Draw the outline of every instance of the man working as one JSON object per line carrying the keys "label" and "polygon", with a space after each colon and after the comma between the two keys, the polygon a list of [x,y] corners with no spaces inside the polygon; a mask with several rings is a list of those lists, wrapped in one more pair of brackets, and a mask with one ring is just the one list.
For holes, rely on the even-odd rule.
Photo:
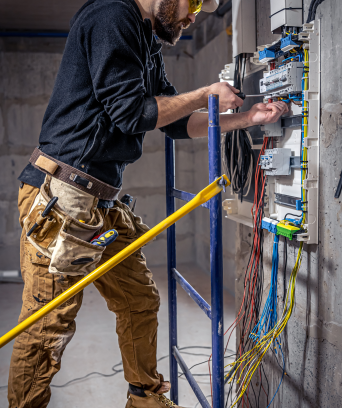
{"label": "man working", "polygon": [[[193,111],[207,107],[208,94],[219,94],[221,113],[242,106],[243,101],[236,96],[237,90],[225,83],[217,83],[180,96],[166,78],[160,45],[154,36],[169,44],[175,44],[184,28],[188,27],[200,10],[211,12],[217,8],[216,0],[176,0],[89,0],[72,19],[70,32],[55,85],[43,122],[38,146],[20,177],[19,203],[20,221],[23,231],[21,242],[21,270],[24,281],[23,304],[19,320],[24,320],[100,264],[106,261],[144,233],[148,229],[132,211],[118,200],[125,165],[136,161],[141,155],[145,132],[158,128],[174,140],[207,136],[208,116]],[[172,386],[157,371],[156,355],[159,295],[143,254],[140,250],[93,283],[117,317],[117,330],[125,377],[130,386],[127,408],[157,408],[175,406],[164,395]],[[82,302],[82,292],[78,294],[16,338],[10,367],[8,396],[10,408],[43,408],[47,406],[51,395],[49,384],[60,368],[62,354],[75,332],[75,318]],[[288,109],[283,102],[268,104],[258,104],[246,113],[225,115],[220,119],[223,132],[255,125],[276,122]],[[92,245],[90,241],[96,235],[115,228],[119,234],[118,238],[104,248]],[[59,199],[47,216],[42,212],[53,195]]]}

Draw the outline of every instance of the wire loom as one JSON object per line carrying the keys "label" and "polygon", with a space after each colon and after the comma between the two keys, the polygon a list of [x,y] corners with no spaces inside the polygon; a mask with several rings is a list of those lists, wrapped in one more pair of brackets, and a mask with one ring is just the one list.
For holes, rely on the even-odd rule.
{"label": "wire loom", "polygon": [[251,186],[254,163],[253,143],[250,133],[246,130],[240,129],[242,130],[237,130],[227,133],[225,139],[225,156],[229,158],[226,162],[227,171],[230,179],[233,192],[241,195],[241,201],[249,194]]}
{"label": "wire loom", "polygon": [[[231,182],[232,189],[234,194],[240,194],[242,203],[244,197],[248,195],[250,191],[252,180],[254,164],[254,155],[252,138],[249,132],[243,128],[239,130],[235,130],[226,134],[222,147],[222,151],[223,163],[226,171],[229,175]],[[242,54],[236,57],[234,80],[234,87],[242,91],[245,72],[247,55],[246,54]],[[237,107],[236,112],[240,111]]]}

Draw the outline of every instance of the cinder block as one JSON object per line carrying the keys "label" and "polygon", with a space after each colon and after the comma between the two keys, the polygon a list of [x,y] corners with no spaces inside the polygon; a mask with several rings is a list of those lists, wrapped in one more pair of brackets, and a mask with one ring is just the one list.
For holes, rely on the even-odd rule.
{"label": "cinder block", "polygon": [[160,151],[155,151],[157,152],[144,153],[142,157],[136,162],[132,164],[128,165],[124,172],[123,183],[125,189],[136,188],[142,188],[140,187],[149,188],[161,187],[165,186],[165,163],[164,152]]}
{"label": "cinder block", "polygon": [[2,111],[1,106],[0,107],[0,145],[4,143],[5,128],[4,127]]}
{"label": "cinder block", "polygon": [[8,141],[10,145],[30,146],[34,147],[38,144],[39,136],[41,129],[42,120],[47,106],[47,104],[32,105],[24,104],[13,104],[9,106],[7,119],[8,127],[7,131],[8,133]]}
{"label": "cinder block", "polygon": [[0,156],[0,166],[1,170],[0,185],[0,196],[2,200],[11,200],[16,199],[18,191],[19,183],[17,179],[24,167],[28,164],[29,160],[29,156],[23,156],[13,155],[11,156]]}
{"label": "cinder block", "polygon": [[19,245],[19,241],[21,233],[21,228],[18,220],[19,218],[19,212],[17,206],[17,199],[9,201],[0,201],[0,211],[1,215],[0,220],[0,232],[1,230],[0,239],[0,246],[13,245]]}
{"label": "cinder block", "polygon": [[0,64],[3,78],[7,78],[3,82],[3,86],[2,93],[6,99],[25,99],[39,96],[41,97],[45,96],[46,101],[50,97],[61,60],[62,56],[61,54],[9,52],[4,53],[0,53]]}

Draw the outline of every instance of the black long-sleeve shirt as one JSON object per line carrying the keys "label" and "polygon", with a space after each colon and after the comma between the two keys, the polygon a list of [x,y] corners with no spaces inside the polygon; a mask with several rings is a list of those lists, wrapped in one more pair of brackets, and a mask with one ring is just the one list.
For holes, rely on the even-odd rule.
{"label": "black long-sleeve shirt", "polygon": [[[44,117],[39,142],[40,147],[43,152],[55,158],[95,177],[115,187],[122,187],[122,173],[126,165],[139,159],[142,153],[142,146],[145,132],[155,129],[158,117],[158,107],[154,96],[163,95],[177,95],[176,91],[166,78],[161,49],[154,36],[150,20],[143,21],[141,14],[134,0],[89,0],[78,12],[71,21],[71,27],[60,67],[52,94]],[[161,129],[170,137],[174,139],[188,138],[187,129],[188,116]],[[43,183],[45,174],[29,164],[19,176],[19,180],[37,187]]]}

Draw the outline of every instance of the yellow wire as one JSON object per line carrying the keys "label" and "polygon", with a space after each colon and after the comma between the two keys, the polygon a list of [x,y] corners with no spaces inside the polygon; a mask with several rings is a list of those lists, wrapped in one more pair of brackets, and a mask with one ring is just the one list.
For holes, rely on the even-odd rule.
{"label": "yellow wire", "polygon": [[[304,181],[307,176],[307,148],[303,146],[303,161],[302,165],[304,168],[302,172],[302,189],[303,203],[306,203],[307,197],[306,191],[304,188]],[[308,90],[308,74],[307,70],[309,67],[309,55],[308,50],[304,50],[304,91]],[[308,135],[308,102],[304,100],[303,107],[303,111],[304,117],[303,121],[304,135],[304,141]],[[306,212],[304,212],[303,215],[302,227],[304,226],[306,219]],[[307,211],[307,205],[302,203],[303,207],[303,211]]]}
{"label": "yellow wire", "polygon": [[[255,372],[258,368],[264,356],[274,342],[284,329],[293,311],[295,300],[295,285],[296,279],[301,262],[303,243],[301,241],[297,257],[296,262],[291,274],[284,308],[282,316],[273,329],[262,337],[256,344],[253,349],[246,353],[233,363],[227,365],[226,367],[231,367],[230,373],[233,369],[236,373],[229,379],[228,383],[231,383],[237,376],[238,368],[242,368],[237,380],[237,384],[242,383],[239,389],[232,408],[237,404],[247,390],[250,383]],[[243,367],[243,363],[247,363]],[[244,371],[246,373],[243,377]]]}

